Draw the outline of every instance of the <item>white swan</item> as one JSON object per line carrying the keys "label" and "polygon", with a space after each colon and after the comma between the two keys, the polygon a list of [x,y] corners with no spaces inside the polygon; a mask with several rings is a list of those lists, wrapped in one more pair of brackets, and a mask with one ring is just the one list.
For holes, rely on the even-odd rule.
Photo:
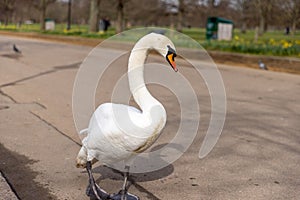
{"label": "white swan", "polygon": [[[77,167],[87,167],[90,177],[91,192],[101,196],[101,192],[106,193],[94,183],[91,172],[91,161],[98,160],[105,164],[112,164],[122,160],[127,160],[137,153],[141,153],[153,144],[158,137],[166,122],[166,112],[162,104],[150,94],[144,82],[144,63],[148,55],[149,50],[153,49],[164,56],[174,70],[177,71],[176,65],[174,59],[176,55],[174,44],[165,36],[154,33],[150,33],[139,40],[135,45],[131,52],[128,63],[128,75],[130,90],[134,99],[139,106],[141,110],[131,106],[119,104],[107,103],[100,105],[93,114],[90,120],[89,127],[86,129],[87,135],[82,141],[83,145],[77,156]],[[123,191],[123,198],[126,191],[126,183],[127,177],[125,176]]]}

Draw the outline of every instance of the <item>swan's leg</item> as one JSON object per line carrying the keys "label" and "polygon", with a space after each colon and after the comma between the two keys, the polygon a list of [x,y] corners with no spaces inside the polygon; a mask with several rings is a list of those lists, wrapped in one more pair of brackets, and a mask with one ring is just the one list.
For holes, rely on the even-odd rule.
{"label": "swan's leg", "polygon": [[122,188],[117,194],[113,195],[112,194],[110,198],[113,200],[139,200],[139,197],[136,196],[132,194],[128,193],[128,186],[127,182],[128,184],[129,170],[129,166],[126,166],[125,169],[124,176],[124,180]]}
{"label": "swan's leg", "polygon": [[109,199],[109,195],[110,196],[107,192],[102,189],[96,184],[92,174],[92,163],[93,162],[89,161],[86,163],[86,167],[89,178],[89,185],[87,189],[86,193],[89,197],[94,198],[98,200],[105,200]]}
{"label": "swan's leg", "polygon": [[121,192],[122,195],[121,200],[126,200],[126,196],[128,188],[127,189],[127,184],[128,180],[129,172],[130,167],[129,166],[125,166],[124,179],[124,180]]}
{"label": "swan's leg", "polygon": [[90,161],[88,162],[86,162],[86,168],[89,178],[89,184],[86,192],[88,196],[93,197],[97,197],[95,198],[99,200],[101,199],[99,195],[98,194],[97,189],[94,178],[93,177],[91,169],[92,169],[92,165]]}

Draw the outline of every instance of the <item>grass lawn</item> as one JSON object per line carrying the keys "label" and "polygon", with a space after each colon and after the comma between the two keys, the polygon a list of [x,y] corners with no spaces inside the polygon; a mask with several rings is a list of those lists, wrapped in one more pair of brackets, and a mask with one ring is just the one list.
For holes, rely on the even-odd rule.
{"label": "grass lawn", "polygon": [[206,49],[210,50],[214,50],[234,52],[256,54],[264,55],[287,56],[293,56],[300,57],[300,32],[296,33],[294,36],[290,35],[285,35],[283,31],[269,31],[265,33],[261,36],[255,42],[254,37],[255,33],[254,30],[248,30],[245,34],[241,33],[239,29],[235,29],[233,35],[233,41],[228,41],[206,40],[205,29],[195,28],[185,29],[183,31],[184,34],[188,35],[197,41]]}
{"label": "grass lawn", "polygon": [[[280,31],[269,31],[264,34],[257,39],[257,41],[254,41],[254,30],[250,30],[243,34],[237,29],[234,30],[233,39],[232,41],[228,41],[206,40],[206,30],[202,28],[193,28],[187,29],[187,28],[183,30],[184,35],[185,34],[197,41],[207,50],[226,51],[231,52],[246,53],[264,55],[289,56],[300,57],[300,32],[293,36],[284,34],[284,30]],[[66,28],[66,24],[56,24],[55,30],[51,31],[46,31],[40,32],[40,24],[25,24],[19,27],[11,24],[7,26],[0,25],[0,30],[12,31],[19,32],[36,32],[45,34],[58,35],[68,35],[92,38],[102,38],[104,39],[114,35],[115,31],[112,27],[105,33],[88,33],[88,25],[72,25],[71,30],[67,31]]]}

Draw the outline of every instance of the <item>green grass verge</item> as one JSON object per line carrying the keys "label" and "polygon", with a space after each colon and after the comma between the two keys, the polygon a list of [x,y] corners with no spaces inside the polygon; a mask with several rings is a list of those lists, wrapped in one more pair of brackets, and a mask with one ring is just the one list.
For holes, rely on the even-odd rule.
{"label": "green grass verge", "polygon": [[[243,34],[237,29],[235,29],[233,39],[232,41],[222,41],[212,40],[208,41],[205,37],[206,30],[201,28],[191,28],[189,29],[183,29],[183,33],[187,35],[200,43],[205,49],[210,50],[233,52],[263,55],[285,56],[289,56],[300,57],[300,34],[298,33],[293,36],[284,34],[284,31],[270,31],[259,37],[257,41],[254,41],[254,31],[247,31],[247,33]],[[115,34],[115,30],[111,28],[105,33],[92,33],[88,32],[88,25],[72,25],[71,30],[67,31],[65,24],[57,24],[54,31],[40,31],[40,26],[37,24],[23,25],[19,27],[15,25],[11,24],[6,26],[0,24],[0,30],[19,32],[35,32],[45,34],[58,35],[73,36],[77,36],[89,38],[100,38],[105,39],[110,37]]]}

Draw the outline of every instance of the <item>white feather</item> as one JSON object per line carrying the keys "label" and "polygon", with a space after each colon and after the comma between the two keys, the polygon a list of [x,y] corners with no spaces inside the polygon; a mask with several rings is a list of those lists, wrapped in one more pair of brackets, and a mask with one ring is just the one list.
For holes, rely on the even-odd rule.
{"label": "white feather", "polygon": [[88,129],[82,131],[87,132],[87,136],[83,140],[83,148],[80,152],[87,152],[86,158],[79,152],[78,158],[84,161],[90,161],[95,158],[103,163],[110,164],[123,160],[129,159],[133,154],[142,152],[148,148],[158,137],[166,122],[166,112],[162,104],[155,99],[149,92],[145,86],[143,74],[144,64],[149,49],[156,49],[161,55],[166,56],[168,45],[175,49],[173,43],[166,37],[162,35],[152,33],[145,36],[138,41],[133,49],[129,58],[128,67],[128,76],[130,88],[134,98],[141,110],[131,106],[119,104],[107,103],[100,105],[95,111],[90,120]]}

